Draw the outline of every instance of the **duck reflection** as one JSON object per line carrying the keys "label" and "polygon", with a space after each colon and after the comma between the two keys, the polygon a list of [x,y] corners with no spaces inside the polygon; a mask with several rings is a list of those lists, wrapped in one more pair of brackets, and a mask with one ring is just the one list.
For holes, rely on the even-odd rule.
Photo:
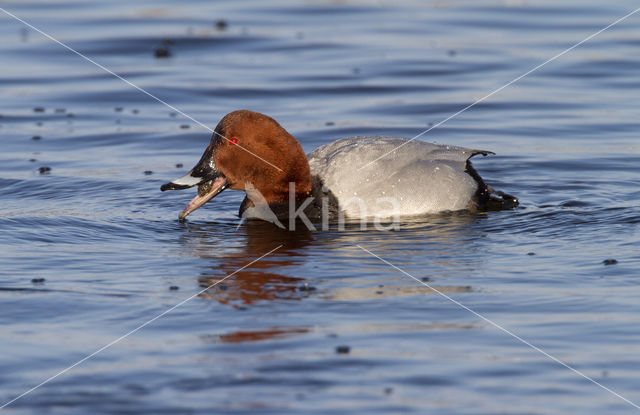
{"label": "duck reflection", "polygon": [[251,331],[237,331],[216,336],[209,341],[211,342],[233,343],[254,342],[284,338],[307,333],[311,330],[303,327],[271,327],[273,328]]}
{"label": "duck reflection", "polygon": [[[332,294],[323,293],[323,298],[357,299],[381,297],[380,290],[374,289],[369,295],[356,288],[367,279],[361,272],[363,264],[371,264],[372,260],[356,246],[361,244],[377,254],[391,259],[398,254],[398,246],[402,247],[400,255],[418,258],[428,254],[428,274],[418,275],[436,281],[459,275],[465,275],[482,266],[483,258],[475,252],[479,249],[478,229],[484,217],[478,215],[453,213],[448,215],[434,215],[404,220],[397,232],[375,230],[371,224],[363,231],[360,223],[348,223],[339,231],[335,229],[313,233],[304,226],[297,226],[295,231],[283,230],[267,222],[259,221],[250,221],[236,229],[236,223],[221,223],[185,224],[187,229],[183,236],[183,242],[197,257],[206,260],[206,268],[198,277],[199,285],[204,288],[217,284],[200,296],[233,307],[245,307],[263,301],[288,300],[299,300],[305,298],[313,289],[305,278],[299,275],[299,267],[308,265],[308,255],[317,255],[320,251],[357,268],[341,278],[353,279],[353,283],[346,287],[334,287]],[[407,286],[401,282],[395,287],[390,286],[387,279],[384,296],[413,295],[425,291],[425,287],[411,285]],[[470,287],[440,287],[446,292],[472,291]],[[390,269],[388,274],[382,268],[382,275],[393,280],[400,277]],[[255,259],[280,246],[274,253],[251,264]],[[376,269],[386,265],[373,260]],[[236,273],[221,283],[215,284],[232,273]],[[308,249],[311,244],[316,249]]]}
{"label": "duck reflection", "polygon": [[[198,276],[198,282],[202,288],[214,286],[201,294],[202,298],[214,300],[222,304],[238,308],[264,301],[285,300],[300,300],[308,295],[308,286],[303,278],[288,276],[281,272],[302,263],[306,254],[304,248],[314,240],[311,231],[302,226],[297,227],[295,231],[283,230],[269,223],[261,221],[250,221],[236,229],[236,224],[207,223],[194,225],[185,223],[187,230],[183,235],[183,242],[194,254],[202,259],[209,260],[205,270]],[[258,261],[254,260],[275,249],[274,252]],[[217,282],[231,274],[235,274],[220,283]]]}
{"label": "duck reflection", "polygon": [[[373,252],[407,270],[441,292],[451,294],[474,293],[474,287],[450,283],[460,276],[466,277],[482,266],[483,256],[478,254],[483,242],[478,236],[484,234],[482,216],[467,214],[451,214],[417,218],[401,222],[399,231],[383,231],[374,229],[371,223],[368,229],[362,230],[360,223],[348,223],[343,228],[312,232],[302,225],[294,231],[283,230],[268,222],[251,221],[239,227],[231,221],[214,223],[184,223],[185,230],[181,235],[184,251],[198,258],[204,265],[197,278],[201,288],[212,287],[200,294],[201,298],[215,301],[227,307],[242,309],[264,302],[301,301],[311,295],[326,301],[373,301],[386,297],[434,295],[434,291],[406,278],[377,259],[363,252],[357,245],[365,246]],[[207,341],[222,342],[242,342],[261,341],[299,335],[311,331],[311,327],[297,326],[264,326],[214,335]],[[311,284],[317,282],[320,277],[326,282],[326,289],[316,291]],[[318,257],[331,258],[328,263],[314,264]],[[307,279],[307,273],[317,269],[320,275]],[[256,261],[260,256],[277,248],[272,254]],[[235,275],[220,282],[231,273]],[[411,264],[403,263],[409,257]]]}

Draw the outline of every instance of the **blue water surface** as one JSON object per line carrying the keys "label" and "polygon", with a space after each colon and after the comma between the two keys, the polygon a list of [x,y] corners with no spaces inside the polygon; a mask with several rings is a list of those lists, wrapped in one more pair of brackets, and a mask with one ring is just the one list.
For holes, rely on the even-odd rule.
{"label": "blue water surface", "polygon": [[[309,150],[351,135],[417,135],[636,9],[637,2],[511,0],[449,1],[164,1],[14,0],[0,2],[0,150],[0,406],[55,375],[61,375],[1,409],[6,414],[212,414],[568,414],[622,414],[638,412],[640,364],[640,173],[639,120],[640,14],[633,15],[427,133],[421,140],[492,150],[498,155],[474,160],[475,167],[490,185],[520,197],[518,209],[483,214],[453,213],[402,220],[400,230],[346,229],[282,231],[267,222],[238,225],[237,210],[243,194],[227,191],[180,223],[176,216],[195,192],[159,192],[160,185],[185,173],[199,159],[219,118],[242,107],[272,115]],[[17,16],[175,108],[169,108],[5,13]],[[183,304],[66,372],[60,372],[187,299]]]}

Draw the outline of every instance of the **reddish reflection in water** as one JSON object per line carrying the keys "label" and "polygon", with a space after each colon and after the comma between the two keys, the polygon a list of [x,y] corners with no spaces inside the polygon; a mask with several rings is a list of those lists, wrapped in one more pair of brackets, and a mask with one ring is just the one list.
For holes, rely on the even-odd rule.
{"label": "reddish reflection in water", "polygon": [[239,331],[221,335],[217,337],[217,341],[225,343],[233,343],[252,342],[285,338],[296,335],[308,333],[309,329],[301,327],[275,327],[267,330],[245,331]]}
{"label": "reddish reflection in water", "polygon": [[[238,235],[244,237],[246,243],[230,247],[224,245],[223,238],[228,231],[229,225],[210,224],[189,225],[189,229],[185,236],[185,243],[193,249],[193,253],[202,259],[210,260],[213,264],[207,267],[198,278],[199,285],[204,288],[212,287],[201,294],[201,298],[209,299],[238,308],[264,301],[286,300],[300,300],[306,296],[303,290],[305,278],[286,276],[287,269],[299,264],[305,255],[302,251],[313,239],[312,233],[304,227],[299,227],[297,231],[292,232],[280,229],[269,223],[258,221],[251,221],[237,230]],[[276,248],[274,252],[259,261],[253,261]]]}
{"label": "reddish reflection in water", "polygon": [[216,285],[200,295],[201,298],[210,299],[215,300],[222,304],[238,307],[245,305],[250,305],[262,301],[284,300],[282,299],[297,300],[303,298],[298,288],[304,280],[300,278],[295,278],[268,272],[251,270],[237,272],[233,277],[226,279],[223,283],[215,284],[222,278],[218,276],[205,277],[199,278],[199,282],[202,287]]}

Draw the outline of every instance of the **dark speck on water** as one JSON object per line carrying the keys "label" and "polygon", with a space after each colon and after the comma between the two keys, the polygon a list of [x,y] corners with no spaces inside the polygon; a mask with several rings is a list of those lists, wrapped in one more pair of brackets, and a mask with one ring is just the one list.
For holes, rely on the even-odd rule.
{"label": "dark speck on water", "polygon": [[156,58],[166,58],[171,56],[171,54],[168,48],[166,47],[158,47],[154,50],[154,54]]}
{"label": "dark speck on water", "polygon": [[[638,138],[640,12],[631,16],[454,117],[447,118],[638,7],[637,1],[414,0],[380,2],[347,0],[203,1],[26,0],[1,2],[4,8],[174,107],[164,105],[2,12],[0,28],[0,132],[0,406],[178,304],[175,309],[2,409],[0,414],[248,414],[309,415],[456,414],[623,415],[638,409],[481,319],[485,317],[639,405],[640,227],[640,142]],[[228,189],[180,222],[178,214],[203,188],[161,192],[159,186],[184,175],[200,159],[212,136],[179,111],[213,129],[226,113],[245,108],[271,115],[299,141],[305,153],[337,139],[358,135],[401,136],[426,141],[494,151],[496,155],[473,158],[473,166],[489,185],[520,198],[517,209],[477,213],[461,212],[402,217],[396,230],[376,229],[373,218],[362,231],[358,220],[326,230],[286,232],[271,224],[237,218],[245,193]],[[375,164],[354,179],[366,181],[379,172]],[[407,275],[359,248],[366,248]],[[406,177],[399,171],[388,183]]]}
{"label": "dark speck on water", "polygon": [[216,21],[215,25],[217,29],[221,31],[225,30],[228,26],[228,25],[227,21],[223,19],[220,19]]}
{"label": "dark speck on water", "polygon": [[351,350],[352,349],[348,346],[344,345],[340,345],[335,348],[336,353],[339,354],[349,354]]}
{"label": "dark speck on water", "polygon": [[304,292],[315,291],[317,288],[313,286],[311,286],[307,283],[305,283],[305,284],[298,287],[298,290]]}
{"label": "dark speck on water", "polygon": [[38,135],[35,136],[34,137],[33,135],[32,140],[36,140],[36,141],[41,139],[42,137]]}
{"label": "dark speck on water", "polygon": [[187,129],[191,127],[187,124],[183,124],[181,125],[180,126],[181,129]]}

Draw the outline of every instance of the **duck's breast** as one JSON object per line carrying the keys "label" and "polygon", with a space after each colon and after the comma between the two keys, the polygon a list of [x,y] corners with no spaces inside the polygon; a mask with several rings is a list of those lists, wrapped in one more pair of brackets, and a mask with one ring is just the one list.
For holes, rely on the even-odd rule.
{"label": "duck's breast", "polygon": [[[397,137],[353,137],[336,141],[317,148],[308,155],[311,173],[319,176],[336,197],[342,210],[350,217],[413,215],[465,209],[475,194],[479,184],[465,171],[467,160],[475,154],[486,152],[457,147],[429,143]],[[366,164],[391,151],[392,152],[371,164]]]}

